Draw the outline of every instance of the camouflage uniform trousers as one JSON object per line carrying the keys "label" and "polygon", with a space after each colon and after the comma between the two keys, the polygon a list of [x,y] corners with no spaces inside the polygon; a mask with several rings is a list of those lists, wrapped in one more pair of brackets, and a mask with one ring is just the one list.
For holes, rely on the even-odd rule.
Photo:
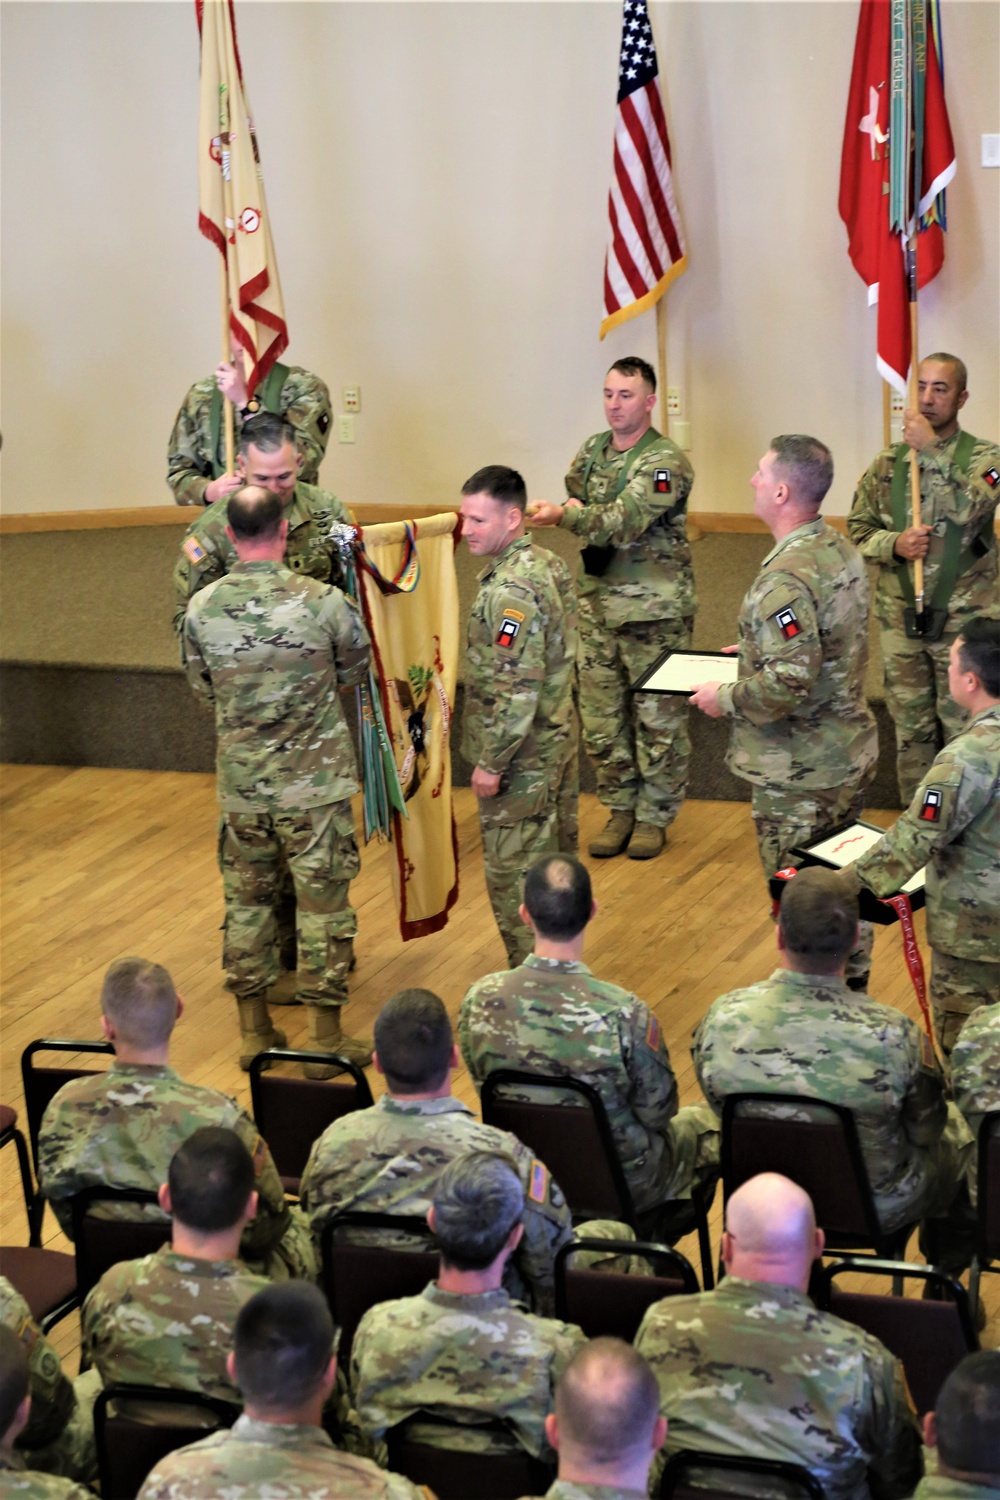
{"label": "camouflage uniform trousers", "polygon": [[309,1005],[328,1007],[346,1004],[351,943],[357,932],[356,915],[348,900],[349,884],[361,868],[349,800],[300,812],[225,812],[218,858],[223,878],[226,907],[225,963],[228,987],[241,999],[263,995],[277,977],[277,930],[274,907],[280,884],[282,854],[292,875],[297,903],[298,999]]}
{"label": "camouflage uniform trousers", "polygon": [[932,949],[930,995],[936,1035],[941,1051],[949,1057],[963,1027],[971,1014],[981,1007],[1000,1002],[1000,965],[950,954],[938,949]]}
{"label": "camouflage uniform trousers", "polygon": [[598,799],[608,810],[632,811],[640,822],[666,828],[676,819],[686,792],[689,753],[688,708],[685,698],[660,694],[632,694],[631,685],[669,647],[690,648],[693,619],[634,621],[610,629],[603,621],[598,604],[587,595],[580,596],[580,708],[584,745],[595,767]]}
{"label": "camouflage uniform trousers", "polygon": [[951,697],[948,685],[948,662],[950,646],[958,634],[958,624],[945,630],[940,640],[934,642],[906,637],[901,617],[898,622],[881,625],[881,635],[887,707],[894,724],[897,744],[897,774],[902,805],[907,807],[943,745],[953,739],[965,725],[968,716]]}
{"label": "camouflage uniform trousers", "polygon": [[579,822],[578,809],[580,784],[579,763],[579,737],[575,732],[572,737],[572,749],[563,765],[555,792],[556,806],[558,850],[561,854],[577,855],[579,850]]}
{"label": "camouflage uniform trousers", "polygon": [[[856,820],[861,816],[867,782],[862,787],[850,782],[838,787],[822,789],[753,785],[751,807],[761,861],[768,881],[778,870],[788,865],[794,847],[820,840],[824,835]],[[860,922],[858,942],[849,955],[846,974],[848,980],[865,978],[871,970],[874,931],[871,922]]]}
{"label": "camouflage uniform trousers", "polygon": [[46,1446],[23,1450],[28,1467],[91,1485],[97,1477],[97,1461],[93,1410],[96,1399],[102,1388],[100,1376],[96,1370],[88,1370],[74,1377],[72,1383],[76,1404],[71,1416],[60,1436]]}
{"label": "camouflage uniform trousers", "polygon": [[479,802],[485,882],[494,914],[507,954],[510,968],[518,967],[533,949],[535,935],[519,916],[525,875],[534,860],[546,854],[560,852],[559,831],[559,805],[553,790],[541,813],[506,823],[490,822],[489,798]]}

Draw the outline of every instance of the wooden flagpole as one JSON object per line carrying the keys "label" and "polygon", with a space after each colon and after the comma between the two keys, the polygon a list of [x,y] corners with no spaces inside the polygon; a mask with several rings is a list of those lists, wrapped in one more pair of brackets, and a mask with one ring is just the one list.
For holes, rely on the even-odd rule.
{"label": "wooden flagpole", "polygon": [[891,388],[889,382],[883,379],[882,386],[883,443],[883,447],[889,447],[892,439],[891,420]]}
{"label": "wooden flagpole", "polygon": [[[919,412],[918,355],[918,305],[917,294],[916,245],[917,227],[915,222],[906,254],[906,264],[909,298],[911,350],[909,401],[911,410]],[[918,451],[911,447],[910,455],[911,505],[911,524],[917,528],[922,521]],[[914,560],[914,581],[915,611],[919,628],[924,609],[924,567],[922,558],[917,556]]]}
{"label": "wooden flagpole", "polygon": [[[222,363],[228,363],[232,357],[232,342],[230,326],[230,311],[227,262],[227,258],[220,258],[221,298]],[[223,397],[225,445],[225,474],[234,474],[235,466],[234,439],[234,417],[232,404],[228,398]]]}

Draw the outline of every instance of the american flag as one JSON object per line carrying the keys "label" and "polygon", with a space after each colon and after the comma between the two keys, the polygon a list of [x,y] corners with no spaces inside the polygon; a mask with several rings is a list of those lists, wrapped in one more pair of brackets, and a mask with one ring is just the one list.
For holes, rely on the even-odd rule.
{"label": "american flag", "polygon": [[646,0],[624,0],[612,185],[609,194],[609,229],[604,280],[604,316],[600,332],[602,339],[609,329],[654,305],[673,279],[686,269],[686,248],[672,182],[670,147],[658,81],[658,67]]}

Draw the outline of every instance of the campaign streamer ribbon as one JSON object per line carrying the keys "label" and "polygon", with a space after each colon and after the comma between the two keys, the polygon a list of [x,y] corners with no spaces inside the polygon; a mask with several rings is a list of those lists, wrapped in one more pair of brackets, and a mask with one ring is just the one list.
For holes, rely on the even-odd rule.
{"label": "campaign streamer ribbon", "polygon": [[413,527],[407,521],[404,525],[406,536],[406,545],[400,569],[393,579],[387,579],[369,557],[362,541],[358,555],[360,564],[373,579],[382,594],[387,596],[397,594],[414,592],[420,577],[420,564]]}

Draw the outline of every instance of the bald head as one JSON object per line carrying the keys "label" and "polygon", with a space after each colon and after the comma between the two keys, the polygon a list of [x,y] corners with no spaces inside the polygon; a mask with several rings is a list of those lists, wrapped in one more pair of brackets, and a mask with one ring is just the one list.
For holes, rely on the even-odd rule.
{"label": "bald head", "polygon": [[726,1210],[726,1230],[723,1241],[723,1257],[728,1273],[745,1279],[807,1289],[812,1262],[822,1253],[823,1234],[817,1230],[812,1201],[802,1189],[785,1177],[765,1172],[746,1182],[730,1197]]}
{"label": "bald head", "polygon": [[235,541],[239,543],[258,543],[274,541],[278,538],[283,517],[283,510],[280,498],[269,490],[255,485],[245,485],[233,492],[227,503],[227,520]]}
{"label": "bald head", "polygon": [[616,1338],[597,1338],[587,1343],[570,1362],[557,1386],[554,1417],[550,1415],[546,1427],[559,1455],[559,1478],[580,1483],[610,1484],[643,1490],[654,1453],[663,1445],[667,1426],[659,1414],[659,1393],[656,1380],[646,1360],[630,1345]]}

